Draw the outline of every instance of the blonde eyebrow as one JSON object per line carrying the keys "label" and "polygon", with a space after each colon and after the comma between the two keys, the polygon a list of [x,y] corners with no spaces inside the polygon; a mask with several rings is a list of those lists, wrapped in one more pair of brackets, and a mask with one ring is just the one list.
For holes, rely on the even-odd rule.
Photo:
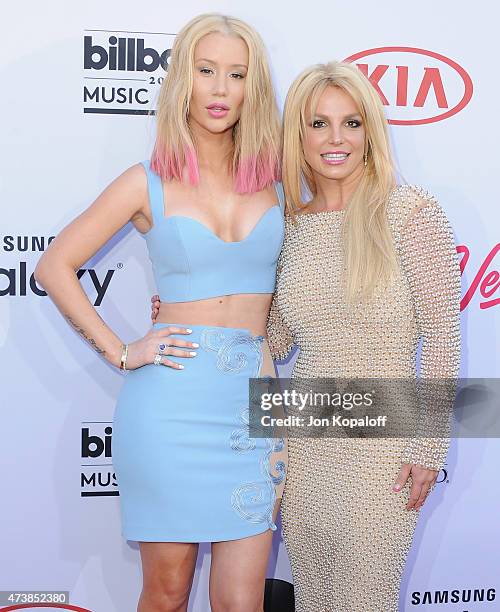
{"label": "blonde eyebrow", "polygon": [[[361,115],[358,113],[353,114],[347,115],[343,117],[343,120],[358,118],[361,118]],[[327,116],[320,113],[315,113],[313,118],[328,119],[328,117]]]}
{"label": "blonde eyebrow", "polygon": [[[199,62],[201,61],[209,63],[215,65],[216,62],[207,58],[199,58],[195,60],[195,62]],[[237,67],[246,69],[249,68],[245,65],[241,64],[232,64],[231,66],[232,68]]]}

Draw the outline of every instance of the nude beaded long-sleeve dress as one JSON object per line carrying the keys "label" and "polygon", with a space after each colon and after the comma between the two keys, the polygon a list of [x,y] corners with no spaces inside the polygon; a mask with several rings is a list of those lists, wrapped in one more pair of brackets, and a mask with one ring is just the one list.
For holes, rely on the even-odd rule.
{"label": "nude beaded long-sleeve dress", "polygon": [[[335,377],[416,378],[416,349],[421,338],[420,377],[425,378],[457,378],[460,359],[460,327],[459,322],[460,278],[459,266],[451,229],[438,202],[420,188],[400,185],[393,190],[386,207],[400,269],[388,288],[378,291],[369,305],[347,305],[340,285],[343,266],[342,228],[344,211],[328,211],[298,216],[297,225],[287,217],[284,245],[278,265],[277,285],[268,322],[268,336],[273,359],[284,359],[294,343],[301,349],[293,370],[293,378]],[[289,438],[289,465],[282,506],[283,532],[295,584],[296,612],[397,612],[400,582],[419,512],[407,510],[411,478],[399,494],[391,491],[403,461],[438,470],[444,465],[449,440],[445,438],[356,439],[348,436],[324,439]]]}

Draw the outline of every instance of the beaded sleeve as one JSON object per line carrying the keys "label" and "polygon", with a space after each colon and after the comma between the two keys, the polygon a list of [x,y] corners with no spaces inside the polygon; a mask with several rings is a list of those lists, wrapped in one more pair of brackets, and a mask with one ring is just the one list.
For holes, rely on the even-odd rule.
{"label": "beaded sleeve", "polygon": [[294,343],[292,334],[288,327],[283,320],[282,314],[279,309],[278,304],[278,294],[279,288],[278,284],[281,267],[281,255],[278,261],[277,270],[276,288],[271,305],[267,323],[267,332],[269,347],[273,360],[284,360],[290,352]]}
{"label": "beaded sleeve", "polygon": [[[419,385],[420,422],[418,434],[409,438],[403,454],[403,462],[418,465],[438,471],[444,465],[449,445],[448,432],[460,362],[460,270],[452,230],[444,212],[435,198],[418,188],[411,188],[415,204],[397,237],[396,242],[403,271],[408,281],[415,310],[419,335],[422,341],[421,351]],[[439,437],[430,437],[435,432]]]}

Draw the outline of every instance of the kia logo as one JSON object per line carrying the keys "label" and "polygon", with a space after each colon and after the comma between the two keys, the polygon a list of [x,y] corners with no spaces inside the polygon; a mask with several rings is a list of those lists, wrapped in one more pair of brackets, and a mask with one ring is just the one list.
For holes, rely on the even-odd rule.
{"label": "kia logo", "polygon": [[387,108],[388,123],[396,125],[420,125],[444,120],[460,112],[471,100],[473,93],[473,84],[468,72],[456,62],[436,52],[412,47],[380,47],[359,52],[348,57],[344,61],[354,63],[363,74],[367,76],[379,94],[383,103]]}

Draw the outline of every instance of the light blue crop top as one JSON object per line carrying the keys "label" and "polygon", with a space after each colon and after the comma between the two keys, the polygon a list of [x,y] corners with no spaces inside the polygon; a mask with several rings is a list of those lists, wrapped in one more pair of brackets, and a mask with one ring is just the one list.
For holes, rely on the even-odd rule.
{"label": "light blue crop top", "polygon": [[174,302],[191,301],[225,295],[251,293],[274,293],[277,261],[282,247],[284,236],[283,199],[281,184],[275,184],[278,202],[264,213],[248,235],[241,241],[226,242],[213,233],[206,225],[188,216],[174,215],[165,217],[164,210],[163,186],[160,177],[150,169],[150,161],[142,161],[147,175],[149,198],[153,222],[152,228],[143,235],[146,241],[159,296],[162,302]]}

